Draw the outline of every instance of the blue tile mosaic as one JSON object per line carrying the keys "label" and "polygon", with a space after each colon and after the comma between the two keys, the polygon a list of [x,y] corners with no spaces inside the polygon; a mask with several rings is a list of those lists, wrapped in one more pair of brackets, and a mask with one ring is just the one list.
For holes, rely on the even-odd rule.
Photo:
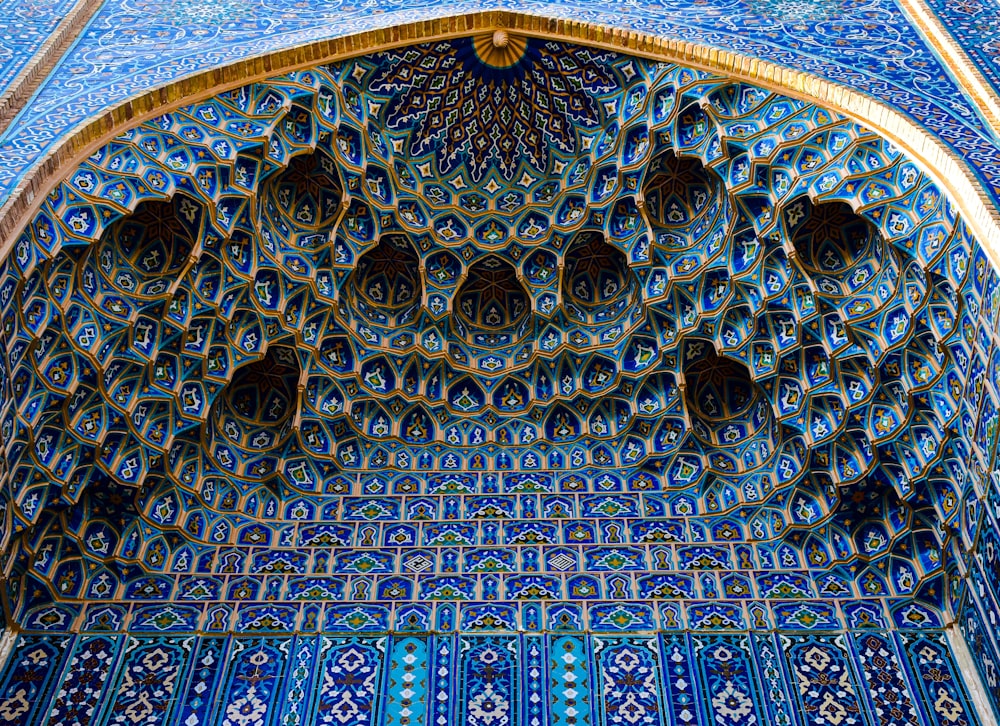
{"label": "blue tile mosaic", "polygon": [[[0,267],[0,414],[5,608],[21,631],[0,674],[0,716],[14,723],[231,725],[304,724],[929,724],[980,723],[968,695],[980,676],[995,701],[1000,531],[987,498],[996,488],[1000,282],[954,205],[915,163],[878,135],[825,109],[705,72],[511,33],[436,41],[279,76],[150,119],[100,147],[46,197]],[[980,671],[961,673],[944,632],[956,618]]]}
{"label": "blue tile mosaic", "polygon": [[[927,522],[958,523],[963,491],[952,474],[992,449],[985,362],[954,317],[986,288],[968,271],[975,244],[936,186],[886,142],[827,111],[689,69],[536,40],[518,39],[521,65],[499,65],[489,36],[392,51],[242,89],[150,121],[99,150],[51,194],[15,246],[2,290],[13,397],[8,404],[10,499],[24,588],[61,600],[124,601],[134,614],[20,598],[21,613],[69,628],[77,620],[156,622],[146,603],[171,600],[170,623],[266,632],[306,630],[359,618],[359,631],[447,617],[461,629],[498,621],[515,630],[543,628],[549,603],[578,600],[587,627],[608,632],[711,623],[738,628],[773,618],[758,601],[913,598],[939,623],[947,591],[948,539]],[[454,104],[482,122],[441,134],[439,108]],[[960,443],[950,433],[964,405],[979,422]],[[458,612],[434,615],[434,603],[460,601]],[[772,611],[780,622],[800,615],[783,604]],[[841,612],[804,616],[844,624]],[[225,601],[224,611],[191,606]],[[487,86],[467,83],[486,71]]]}
{"label": "blue tile mosaic", "polygon": [[1000,93],[1000,43],[997,39],[997,33],[1000,29],[1000,8],[994,0],[962,0],[962,2],[947,2],[940,0],[925,0],[925,5],[958,46],[970,59],[975,70],[979,72],[996,93]]}
{"label": "blue tile mosaic", "polygon": [[[181,723],[191,726],[242,726],[270,724],[333,723],[355,726],[458,723],[491,726],[498,724],[754,724],[799,722],[769,715],[778,705],[762,689],[770,682],[788,699],[774,673],[788,674],[805,724],[972,724],[978,721],[941,633],[929,630],[899,642],[883,630],[835,635],[782,635],[779,649],[773,636],[707,635],[604,637],[578,634],[541,636],[480,635],[388,636],[373,638],[333,635],[222,639],[197,636],[137,640],[128,636],[81,637],[71,657],[58,636],[21,636],[2,677],[4,683],[33,683],[54,657],[59,663],[55,688],[33,703],[8,687],[0,711],[8,723],[80,723],[90,726]],[[109,683],[102,708],[79,707],[73,716],[65,716],[65,693],[81,694],[81,704],[104,688]],[[870,688],[874,698],[885,698],[885,709],[866,712],[860,704]],[[219,673],[227,686],[214,691],[199,687],[208,672]],[[131,654],[105,673],[101,658],[119,649]],[[29,705],[37,715],[33,721],[22,720]],[[848,641],[857,644],[854,667]],[[461,652],[461,667],[456,669],[451,658]]]}
{"label": "blue tile mosaic", "polygon": [[74,0],[6,0],[0,11],[0,96],[7,89],[42,47],[64,17],[74,7]]}

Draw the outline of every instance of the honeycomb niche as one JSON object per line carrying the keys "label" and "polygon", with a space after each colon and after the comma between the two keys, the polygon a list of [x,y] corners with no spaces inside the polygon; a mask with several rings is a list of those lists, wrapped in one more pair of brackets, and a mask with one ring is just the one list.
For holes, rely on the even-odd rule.
{"label": "honeycomb niche", "polygon": [[660,153],[650,164],[643,190],[645,205],[654,228],[655,244],[671,254],[686,250],[704,243],[711,235],[723,232],[728,221],[729,207],[724,185],[716,172],[706,168],[699,158],[690,156],[679,156],[673,150]]}
{"label": "honeycomb niche", "polygon": [[279,471],[285,447],[289,442],[297,406],[297,389],[300,373],[298,354],[293,347],[275,345],[270,347],[262,359],[245,364],[237,369],[230,383],[222,389],[212,408],[210,446],[214,459],[220,468],[235,475],[259,481],[268,481]]}
{"label": "honeycomb niche", "polygon": [[[169,201],[150,201],[141,203],[133,215],[114,223],[104,234],[92,253],[92,259],[82,277],[82,289],[109,313],[127,319],[136,309],[127,305],[122,295],[134,295],[161,300],[166,296],[200,244],[203,234],[204,212],[200,205],[189,197],[178,195]],[[103,292],[114,296],[115,290],[120,294],[113,299],[105,299]]]}
{"label": "honeycomb niche", "polygon": [[371,324],[383,326],[393,330],[414,322],[421,303],[423,289],[418,256],[411,242],[404,235],[388,235],[378,242],[374,249],[364,254],[351,274],[347,287],[351,306],[361,318]]}
{"label": "honeycomb niche", "polygon": [[[900,271],[893,251],[886,244],[881,234],[869,221],[855,213],[845,202],[829,202],[814,205],[807,199],[790,206],[785,216],[790,225],[793,246],[806,271],[813,277],[821,294],[841,298],[856,295],[881,282],[884,290],[894,290]],[[890,293],[882,292],[883,300]]]}
{"label": "honeycomb niche", "polygon": [[[777,448],[777,426],[769,403],[761,388],[751,380],[747,367],[738,361],[717,354],[713,347],[704,342],[692,341],[685,344],[685,396],[694,435],[707,446],[707,452],[715,467],[724,471],[747,471],[767,460]],[[713,456],[713,450],[720,447],[733,450],[725,454]]]}
{"label": "honeycomb niche", "polygon": [[[334,159],[322,149],[311,153],[291,157],[287,167],[271,174],[260,186],[260,211],[261,233],[269,242],[310,250],[326,245],[341,212],[342,188]],[[308,123],[311,115],[301,109],[294,109],[292,113],[305,117],[298,120]]]}
{"label": "honeycomb niche", "polygon": [[455,316],[456,329],[472,344],[484,348],[498,347],[516,343],[530,331],[529,319],[531,312],[530,298],[511,264],[498,256],[491,255],[473,264],[469,270],[466,279],[458,289]]}
{"label": "honeycomb niche", "polygon": [[582,324],[598,325],[616,320],[624,314],[638,301],[638,284],[635,276],[629,268],[624,254],[604,241],[601,236],[593,233],[584,233],[567,250],[562,283],[562,299],[570,319]]}

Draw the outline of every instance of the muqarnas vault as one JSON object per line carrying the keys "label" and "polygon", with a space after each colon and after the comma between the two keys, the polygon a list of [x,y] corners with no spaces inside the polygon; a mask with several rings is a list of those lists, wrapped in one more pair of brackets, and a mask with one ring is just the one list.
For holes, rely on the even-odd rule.
{"label": "muqarnas vault", "polygon": [[[925,173],[884,138],[829,110],[694,69],[502,32],[385,51],[240,88],[148,120],[100,148],[49,194],[2,267],[5,613],[20,631],[0,681],[0,714],[7,724],[431,725],[586,724],[979,724],[968,686],[981,676],[997,701],[996,655],[985,630],[997,608],[997,527],[979,503],[996,447],[998,275],[950,201]],[[980,670],[961,672],[945,628],[957,621]],[[965,562],[976,536],[984,573]]]}

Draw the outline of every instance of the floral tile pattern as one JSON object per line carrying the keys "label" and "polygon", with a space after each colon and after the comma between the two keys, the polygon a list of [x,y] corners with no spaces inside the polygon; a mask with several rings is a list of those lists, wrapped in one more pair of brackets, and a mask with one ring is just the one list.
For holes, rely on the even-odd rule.
{"label": "floral tile pattern", "polygon": [[[78,723],[90,726],[183,723],[189,726],[261,726],[265,724],[348,724],[352,726],[459,723],[492,726],[510,724],[784,724],[799,722],[769,715],[776,705],[761,687],[775,681],[783,702],[795,701],[805,724],[978,724],[943,634],[931,629],[900,637],[874,629],[839,636],[792,633],[773,635],[722,634],[603,636],[567,632],[545,636],[476,633],[369,637],[331,635],[212,638],[197,636],[138,639],[127,636],[77,636],[71,652],[58,636],[20,636],[0,680],[0,714],[10,723]],[[65,694],[79,694],[83,703],[105,688],[102,708],[74,711],[73,721],[63,719]],[[24,684],[41,677],[59,684],[35,701],[27,701]],[[865,710],[863,700],[869,689],[897,705],[883,710]],[[116,648],[125,651],[112,678],[97,669]],[[219,673],[226,686],[213,691],[201,687],[206,673]],[[25,720],[29,705],[41,718]],[[204,701],[208,708],[192,710],[192,704]],[[677,696],[678,688],[697,697]],[[451,656],[461,653],[458,667]]]}
{"label": "floral tile pattern", "polygon": [[74,5],[74,0],[7,0],[0,10],[0,95],[6,89],[30,61],[35,54],[44,44],[63,18]]}

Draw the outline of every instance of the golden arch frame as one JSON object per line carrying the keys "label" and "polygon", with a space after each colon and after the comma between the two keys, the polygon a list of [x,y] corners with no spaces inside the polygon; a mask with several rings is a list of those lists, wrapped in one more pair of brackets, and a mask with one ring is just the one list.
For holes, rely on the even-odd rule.
{"label": "golden arch frame", "polygon": [[602,48],[649,59],[676,63],[756,85],[797,99],[818,104],[867,126],[901,148],[948,193],[995,267],[1000,269],[1000,211],[966,164],[933,135],[890,106],[847,87],[798,70],[691,41],[677,40],[603,25],[520,12],[491,10],[405,23],[273,51],[187,76],[143,92],[78,125],[27,175],[0,208],[0,260],[8,255],[16,238],[38,208],[43,198],[79,163],[118,134],[157,115],[238,87],[286,73],[397,47],[500,30]]}

